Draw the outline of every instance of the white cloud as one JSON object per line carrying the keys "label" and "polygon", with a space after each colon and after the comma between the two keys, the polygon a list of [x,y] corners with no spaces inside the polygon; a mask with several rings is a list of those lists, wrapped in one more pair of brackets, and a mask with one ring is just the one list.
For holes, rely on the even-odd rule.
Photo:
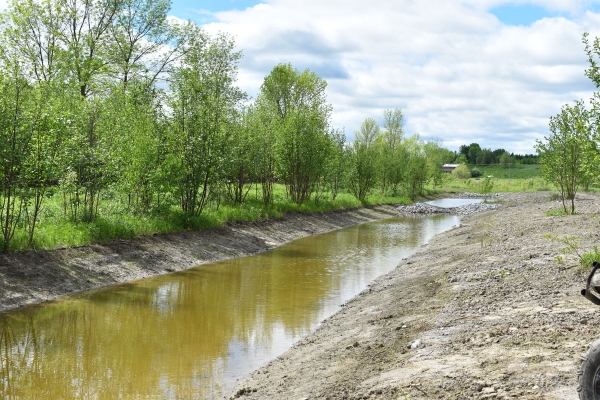
{"label": "white cloud", "polygon": [[580,37],[585,30],[598,31],[600,15],[582,10],[582,1],[562,0],[533,2],[555,10],[569,13],[569,17],[544,18],[528,27],[505,26],[486,10],[503,2],[491,0],[465,2],[458,0],[376,0],[368,2],[356,0],[271,0],[246,10],[215,13],[216,22],[204,26],[209,32],[224,31],[234,35],[244,55],[240,68],[240,86],[254,97],[258,91],[263,79],[277,63],[290,63],[298,69],[310,68],[328,80],[328,98],[334,108],[332,124],[337,128],[345,127],[349,138],[365,118],[371,117],[381,121],[384,109],[400,107],[406,116],[408,134],[419,132],[423,137],[440,137],[450,149],[473,142],[493,149],[502,147],[510,151],[532,153],[535,140],[548,133],[548,119],[559,112],[561,105],[576,99],[591,97],[594,86],[583,74],[587,64]]}

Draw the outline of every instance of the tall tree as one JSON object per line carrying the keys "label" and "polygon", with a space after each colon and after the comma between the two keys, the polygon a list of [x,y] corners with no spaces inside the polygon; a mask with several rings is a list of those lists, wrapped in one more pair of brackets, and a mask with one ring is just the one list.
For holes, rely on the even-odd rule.
{"label": "tall tree", "polygon": [[363,201],[377,183],[377,149],[374,144],[379,133],[379,127],[374,119],[368,118],[361,124],[360,130],[355,133],[355,139],[352,150],[352,166],[350,176],[350,186],[355,196]]}
{"label": "tall tree", "polygon": [[393,151],[400,145],[403,138],[403,133],[404,117],[400,109],[396,109],[392,110],[384,110],[384,122],[383,126],[386,131],[385,140],[388,148],[389,148]]}
{"label": "tall tree", "polygon": [[191,40],[189,49],[182,60],[182,65],[171,81],[172,97],[170,103],[173,120],[172,133],[174,173],[175,191],[179,197],[182,210],[191,216],[200,214],[208,202],[211,193],[225,178],[226,148],[232,129],[233,116],[246,96],[235,84],[237,77],[237,66],[242,53],[234,50],[234,40],[222,33],[211,39],[202,31],[198,29]]}
{"label": "tall tree", "polygon": [[402,146],[403,134],[403,114],[399,108],[394,110],[384,110],[384,125],[385,131],[380,135],[379,146],[380,151],[379,164],[378,168],[380,175],[381,193],[385,194],[386,190],[391,183],[392,177],[397,177],[398,173],[397,169],[401,167],[403,160],[400,160],[400,147]]}
{"label": "tall tree", "polygon": [[189,31],[193,29],[190,22],[182,26],[168,23],[167,14],[171,6],[170,0],[119,0],[119,9],[110,30],[112,44],[110,50],[111,74],[126,86],[133,79],[151,86],[172,64],[183,57]]}
{"label": "tall tree", "polygon": [[264,115],[270,116],[270,126],[274,126],[276,130],[275,144],[277,173],[286,184],[292,201],[301,205],[310,198],[323,178],[327,161],[330,139],[328,135],[331,107],[327,102],[325,92],[326,82],[313,72],[307,70],[300,72],[288,64],[281,64],[276,66],[265,79],[260,92],[258,102]]}
{"label": "tall tree", "polygon": [[479,156],[482,150],[481,149],[480,145],[476,143],[473,143],[469,145],[468,156],[468,162],[471,164],[476,164]]}

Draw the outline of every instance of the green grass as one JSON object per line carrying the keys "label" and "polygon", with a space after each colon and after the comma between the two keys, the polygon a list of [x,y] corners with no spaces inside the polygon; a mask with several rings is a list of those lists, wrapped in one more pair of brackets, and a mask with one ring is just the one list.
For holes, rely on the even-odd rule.
{"label": "green grass", "polygon": [[[540,177],[533,177],[525,179],[500,179],[494,178],[494,185],[492,189],[492,193],[531,191],[547,191],[556,190],[555,187],[544,180]],[[481,193],[483,179],[471,178],[466,180],[452,179],[448,179],[443,186],[444,190],[448,192],[470,192]]]}
{"label": "green grass", "polygon": [[516,165],[508,167],[498,165],[486,166],[469,165],[469,169],[476,168],[482,172],[482,177],[491,176],[498,179],[527,179],[540,177],[540,164],[533,164],[531,165]]}
{"label": "green grass", "polygon": [[562,216],[567,215],[564,209],[565,208],[559,207],[561,208],[554,208],[547,211],[545,213],[546,216]]}
{"label": "green grass", "polygon": [[349,193],[340,193],[334,201],[329,194],[324,194],[316,203],[313,198],[300,206],[287,199],[284,185],[276,185],[274,189],[274,204],[270,207],[265,207],[262,201],[260,192],[252,190],[243,204],[239,205],[223,204],[209,204],[199,216],[189,216],[183,213],[176,204],[164,205],[148,214],[134,215],[129,209],[124,197],[114,192],[105,191],[102,196],[99,217],[90,222],[73,221],[63,214],[62,199],[58,193],[46,200],[40,214],[34,237],[33,246],[29,246],[27,234],[22,226],[17,229],[10,247],[11,252],[31,249],[53,249],[63,247],[72,247],[105,242],[112,239],[130,239],[148,235],[193,230],[199,230],[220,227],[227,223],[234,223],[244,221],[257,221],[281,216],[285,213],[292,212],[312,213],[382,204],[406,204],[411,203],[409,198],[397,196],[392,197],[382,196],[376,190],[362,202]]}

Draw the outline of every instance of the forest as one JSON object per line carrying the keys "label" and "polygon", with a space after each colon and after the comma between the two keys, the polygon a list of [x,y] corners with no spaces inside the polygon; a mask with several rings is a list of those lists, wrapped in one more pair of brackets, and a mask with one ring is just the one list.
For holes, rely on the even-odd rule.
{"label": "forest", "polygon": [[[387,202],[409,202],[423,193],[426,184],[437,188],[445,178],[441,167],[445,162],[474,163],[479,157],[470,149],[476,146],[484,156],[492,151],[472,144],[465,155],[445,149],[439,140],[424,140],[417,134],[405,135],[403,111],[392,106],[381,115],[382,127],[372,118],[366,118],[350,143],[343,130],[331,128],[332,108],[326,97],[327,82],[310,70],[301,71],[286,63],[273,66],[254,100],[237,84],[238,66],[243,55],[232,37],[224,33],[210,35],[192,22],[175,21],[167,17],[171,4],[166,0],[11,0],[0,18],[0,252],[79,245],[110,239],[219,226],[224,222],[280,216],[284,211],[313,211]],[[501,151],[493,162],[513,162],[515,156]]]}

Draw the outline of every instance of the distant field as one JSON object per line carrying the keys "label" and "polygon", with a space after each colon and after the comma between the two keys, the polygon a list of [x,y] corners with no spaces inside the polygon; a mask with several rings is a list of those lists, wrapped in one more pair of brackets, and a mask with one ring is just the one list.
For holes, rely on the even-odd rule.
{"label": "distant field", "polygon": [[541,176],[540,175],[540,164],[535,164],[531,165],[517,165],[506,167],[498,165],[486,166],[475,166],[469,165],[469,169],[478,168],[482,173],[482,177],[489,176],[493,176],[499,179],[527,179]]}

